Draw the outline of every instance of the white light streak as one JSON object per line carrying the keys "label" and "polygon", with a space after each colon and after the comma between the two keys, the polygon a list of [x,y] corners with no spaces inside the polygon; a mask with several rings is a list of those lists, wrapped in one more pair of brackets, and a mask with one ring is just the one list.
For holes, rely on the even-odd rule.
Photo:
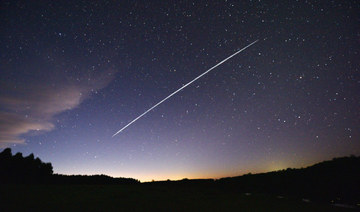
{"label": "white light streak", "polygon": [[175,91],[165,98],[150,108],[133,120],[126,125],[114,134],[112,137],[116,136],[118,134],[124,130],[139,119],[155,108],[162,103],[171,97],[185,88],[200,78],[214,69],[225,62],[233,57],[238,54],[245,50],[257,42],[259,41],[257,40],[249,44],[243,48],[231,55],[220,62],[206,71],[195,78]]}

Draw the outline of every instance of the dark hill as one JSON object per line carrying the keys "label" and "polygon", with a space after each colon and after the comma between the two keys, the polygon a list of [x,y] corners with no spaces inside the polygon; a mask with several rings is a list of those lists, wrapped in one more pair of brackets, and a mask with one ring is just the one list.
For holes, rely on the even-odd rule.
{"label": "dark hill", "polygon": [[150,186],[156,186],[160,185],[169,187],[170,186],[175,188],[180,187],[196,187],[213,188],[231,193],[247,193],[268,194],[278,196],[280,199],[286,197],[319,202],[334,203],[356,205],[360,204],[360,157],[351,156],[349,157],[335,158],[329,161],[325,161],[305,168],[294,169],[290,168],[283,170],[265,173],[255,174],[247,174],[242,176],[222,178],[217,180],[209,179],[199,179],[193,180],[189,179],[185,179],[177,181],[158,181],[145,183]]}
{"label": "dark hill", "polygon": [[332,161],[326,161],[310,166],[306,168],[294,169],[289,168],[285,170],[259,174],[249,174],[237,177],[223,178],[215,182],[228,189],[236,189],[240,191],[263,193],[270,193],[282,196],[293,196],[306,199],[337,203],[360,204],[360,157],[351,156],[351,157],[334,158]]}
{"label": "dark hill", "polygon": [[[247,193],[267,194],[284,197],[306,199],[311,201],[337,203],[355,205],[360,205],[360,157],[351,156],[349,157],[335,158],[329,161],[325,161],[306,168],[294,169],[289,168],[285,170],[271,172],[258,174],[247,174],[242,176],[223,178],[218,180],[208,179],[197,179],[195,180],[185,179],[178,181],[159,181],[144,183],[142,188],[153,187],[164,187],[173,189],[186,188],[190,188],[200,190],[208,189],[236,194]],[[100,185],[111,184],[109,185],[122,184],[139,184],[138,180],[130,178],[115,178],[104,175],[65,175],[53,174],[53,169],[51,163],[44,163],[38,158],[34,158],[33,153],[24,158],[20,152],[12,156],[11,149],[5,149],[0,155],[0,184],[84,184],[89,185],[93,184]]]}

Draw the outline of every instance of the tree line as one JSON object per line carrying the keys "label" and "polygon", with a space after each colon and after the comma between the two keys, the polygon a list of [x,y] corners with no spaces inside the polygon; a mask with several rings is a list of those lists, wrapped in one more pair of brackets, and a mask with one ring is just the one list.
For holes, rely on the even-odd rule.
{"label": "tree line", "polygon": [[47,163],[43,162],[37,157],[35,158],[33,154],[23,157],[22,153],[16,153],[14,156],[10,148],[5,148],[0,154],[0,184],[17,183],[32,184],[34,183],[39,184],[43,183],[52,184],[128,184],[141,183],[137,180],[132,178],[115,178],[105,175],[69,175],[53,174],[53,167],[51,163]]}
{"label": "tree line", "polygon": [[0,183],[30,183],[43,182],[49,180],[53,173],[53,168],[51,163],[45,163],[41,161],[38,157],[35,158],[33,154],[23,157],[22,153],[19,152],[14,155],[13,156],[10,148],[5,148],[0,154]]}

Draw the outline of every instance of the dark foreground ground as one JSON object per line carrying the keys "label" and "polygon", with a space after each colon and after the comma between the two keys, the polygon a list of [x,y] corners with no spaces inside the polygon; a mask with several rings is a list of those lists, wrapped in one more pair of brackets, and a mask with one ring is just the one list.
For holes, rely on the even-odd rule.
{"label": "dark foreground ground", "polygon": [[279,197],[263,194],[247,194],[240,192],[225,190],[214,187],[182,186],[150,185],[144,184],[137,184],[133,185],[1,185],[0,194],[0,203],[1,211],[253,211],[329,211],[358,211],[358,209],[351,209],[333,206],[329,204],[322,203],[306,202],[300,199],[294,199],[287,197]]}

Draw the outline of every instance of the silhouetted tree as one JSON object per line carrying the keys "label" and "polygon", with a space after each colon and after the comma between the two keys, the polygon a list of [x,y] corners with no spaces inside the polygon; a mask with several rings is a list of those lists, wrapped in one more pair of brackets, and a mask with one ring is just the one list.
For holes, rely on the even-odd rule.
{"label": "silhouetted tree", "polygon": [[11,149],[9,148],[7,148],[3,150],[4,151],[0,153],[0,160],[10,159],[12,156]]}
{"label": "silhouetted tree", "polygon": [[27,157],[23,157],[22,153],[17,153],[13,156],[10,148],[6,148],[3,152],[0,153],[0,183],[31,183],[38,182],[36,183],[44,182],[50,178],[53,173],[53,168],[51,163],[44,163],[38,158],[34,159],[34,155],[32,154],[28,155]]}

